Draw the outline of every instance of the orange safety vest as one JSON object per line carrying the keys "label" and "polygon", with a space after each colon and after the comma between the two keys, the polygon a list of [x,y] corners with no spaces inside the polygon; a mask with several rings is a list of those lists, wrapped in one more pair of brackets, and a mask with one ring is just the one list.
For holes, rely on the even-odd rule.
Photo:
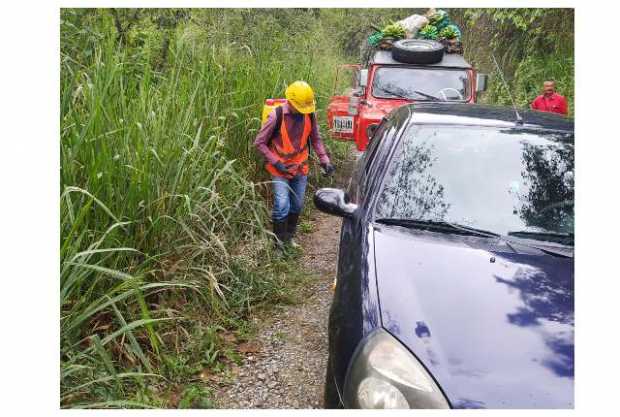
{"label": "orange safety vest", "polygon": [[[308,139],[311,133],[312,127],[310,117],[307,113],[304,117],[304,128],[300,139],[298,148],[294,147],[286,128],[285,117],[282,117],[280,128],[280,134],[282,141],[282,145],[277,144],[275,140],[272,140],[269,146],[270,150],[276,155],[277,159],[285,165],[297,165],[289,173],[293,176],[299,173],[304,175],[308,175],[309,169],[308,160],[309,152]],[[267,163],[266,168],[269,173],[274,176],[285,176],[270,163]]]}

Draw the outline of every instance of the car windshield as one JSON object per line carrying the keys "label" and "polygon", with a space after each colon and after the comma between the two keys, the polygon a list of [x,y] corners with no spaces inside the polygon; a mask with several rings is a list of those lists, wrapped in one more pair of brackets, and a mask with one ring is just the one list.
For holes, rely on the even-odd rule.
{"label": "car windshield", "polygon": [[462,70],[431,68],[430,69],[405,67],[383,67],[376,70],[373,82],[372,95],[377,98],[400,98],[405,97],[417,100],[424,101],[437,99],[447,101],[463,101],[469,96],[468,85],[468,79],[466,71]]}
{"label": "car windshield", "polygon": [[499,234],[538,240],[551,240],[558,235],[572,237],[574,225],[574,155],[573,134],[518,128],[499,129],[470,126],[421,126],[411,126],[403,136],[394,153],[375,206],[375,218],[428,220],[459,224]]}

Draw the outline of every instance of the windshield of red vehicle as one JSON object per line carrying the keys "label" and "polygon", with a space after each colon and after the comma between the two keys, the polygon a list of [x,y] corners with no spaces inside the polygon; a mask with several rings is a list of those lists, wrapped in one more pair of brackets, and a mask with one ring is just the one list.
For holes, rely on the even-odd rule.
{"label": "windshield of red vehicle", "polygon": [[415,126],[406,131],[392,157],[375,209],[375,218],[406,219],[455,223],[504,235],[510,232],[539,233],[543,232],[569,234],[573,233],[574,215],[574,155],[573,134],[542,131],[523,128],[502,129],[468,126]]}
{"label": "windshield of red vehicle", "polygon": [[377,98],[404,98],[422,101],[434,100],[451,101],[463,101],[469,97],[469,84],[466,70],[457,70],[433,68],[391,67],[380,67],[375,73],[372,89],[372,95]]}

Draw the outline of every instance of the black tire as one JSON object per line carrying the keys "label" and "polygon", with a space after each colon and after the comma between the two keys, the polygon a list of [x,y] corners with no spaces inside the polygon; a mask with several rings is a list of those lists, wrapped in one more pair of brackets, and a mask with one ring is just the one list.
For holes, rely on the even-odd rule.
{"label": "black tire", "polygon": [[431,40],[413,39],[405,39],[394,42],[392,46],[392,56],[394,60],[405,63],[416,64],[432,64],[440,62],[442,60],[444,53],[444,46],[439,42]]}
{"label": "black tire", "polygon": [[343,405],[341,404],[340,399],[335,383],[333,372],[331,366],[331,356],[328,360],[325,380],[324,395],[324,409],[342,409]]}

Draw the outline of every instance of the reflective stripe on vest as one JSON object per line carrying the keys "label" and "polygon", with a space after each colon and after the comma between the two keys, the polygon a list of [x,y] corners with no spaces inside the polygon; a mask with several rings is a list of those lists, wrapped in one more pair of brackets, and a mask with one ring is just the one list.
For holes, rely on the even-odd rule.
{"label": "reflective stripe on vest", "polygon": [[[309,154],[308,143],[308,139],[311,133],[312,125],[311,126],[310,116],[306,114],[304,117],[304,128],[299,143],[299,149],[294,147],[287,130],[284,115],[283,115],[280,127],[280,134],[282,141],[281,146],[274,141],[271,142],[270,148],[280,162],[286,165],[296,165],[299,167],[290,174],[293,176],[301,172],[303,175],[307,175],[309,170],[307,162]],[[284,176],[273,165],[268,163],[265,168],[274,176]]]}

